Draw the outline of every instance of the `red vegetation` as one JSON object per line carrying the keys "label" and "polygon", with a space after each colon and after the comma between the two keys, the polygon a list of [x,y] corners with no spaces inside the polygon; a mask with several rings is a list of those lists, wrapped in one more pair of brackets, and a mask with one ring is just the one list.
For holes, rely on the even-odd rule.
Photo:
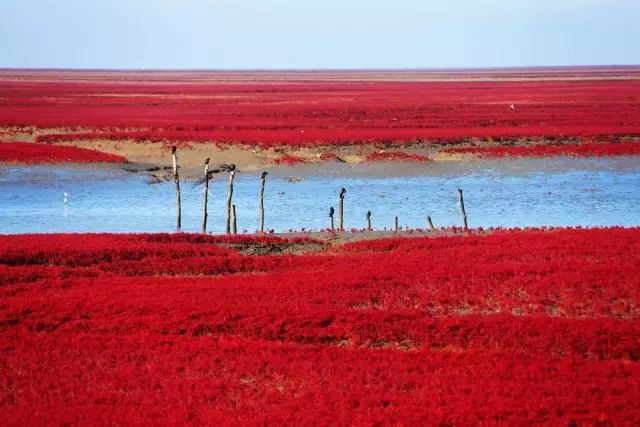
{"label": "red vegetation", "polygon": [[538,157],[559,156],[563,155],[568,156],[593,157],[628,155],[640,155],[640,143],[624,142],[619,143],[595,143],[548,145],[504,146],[468,147],[461,147],[446,149],[445,152],[474,154],[483,157]]}
{"label": "red vegetation", "polygon": [[[37,126],[41,128],[66,128],[67,134],[40,137],[41,141],[51,142],[79,138],[124,139],[158,141],[208,141],[270,145],[303,145],[422,141],[456,141],[472,138],[512,139],[519,137],[546,137],[551,138],[632,135],[640,134],[640,80],[454,81],[349,81],[353,76],[343,72],[342,81],[315,81],[313,74],[302,73],[286,81],[274,77],[261,83],[243,74],[224,82],[216,73],[208,77],[187,75],[164,81],[152,73],[133,74],[124,81],[120,75],[103,72],[98,78],[75,74],[73,78],[47,73],[30,73],[15,71],[10,77],[0,77],[0,126]],[[70,135],[77,130],[83,135]]]}
{"label": "red vegetation", "polygon": [[375,152],[370,154],[365,157],[366,161],[405,161],[424,162],[431,161],[428,157],[417,154],[393,151],[389,152]]}
{"label": "red vegetation", "polygon": [[290,254],[292,247],[321,249],[321,244],[307,239],[289,241],[271,237],[222,238],[196,235],[40,235],[0,236],[0,407],[6,424],[231,424],[371,424],[383,420],[388,424],[633,425],[640,415],[640,229],[610,229],[592,230],[517,231],[437,238],[400,238],[359,242],[299,255]]}
{"label": "red vegetation", "polygon": [[276,164],[280,164],[293,165],[297,164],[306,163],[306,160],[298,156],[287,154],[280,157],[274,159],[273,162]]}
{"label": "red vegetation", "polygon": [[334,160],[336,160],[338,157],[336,152],[334,151],[325,151],[320,154],[319,159],[323,161]]}
{"label": "red vegetation", "polygon": [[45,144],[41,144],[14,142],[0,142],[0,162],[4,162],[27,163],[32,164],[66,162],[75,163],[96,163],[100,162],[119,163],[125,163],[126,159],[121,156],[105,153],[94,150],[80,148],[68,146],[54,146]]}

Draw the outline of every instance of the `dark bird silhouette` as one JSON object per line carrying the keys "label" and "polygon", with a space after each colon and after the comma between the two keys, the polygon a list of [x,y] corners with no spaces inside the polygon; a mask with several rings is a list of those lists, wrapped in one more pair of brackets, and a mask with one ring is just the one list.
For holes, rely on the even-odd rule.
{"label": "dark bird silhouette", "polygon": [[236,170],[236,165],[234,164],[221,164],[219,167],[221,171],[231,172],[232,171]]}
{"label": "dark bird silhouette", "polygon": [[333,217],[334,213],[335,212],[333,207],[330,207],[329,213],[329,217]]}
{"label": "dark bird silhouette", "polygon": [[[220,164],[217,168],[209,169],[208,174],[209,180],[214,176],[212,175],[218,174],[224,172],[229,172],[234,171],[239,172],[235,164]],[[197,187],[205,182],[205,178],[204,177],[195,182],[193,187]],[[205,164],[207,164],[211,160],[207,157]]]}
{"label": "dark bird silhouette", "polygon": [[367,213],[367,214],[366,218],[369,219],[371,218],[371,212],[370,209]]}
{"label": "dark bird silhouette", "polygon": [[171,155],[172,153],[172,155],[176,153],[177,149],[177,147],[176,146],[172,146]]}
{"label": "dark bird silhouette", "polygon": [[342,188],[339,195],[341,197],[339,198],[344,198],[345,195],[347,191],[345,188]]}
{"label": "dark bird silhouette", "polygon": [[210,161],[210,158],[206,158],[205,163],[205,165],[208,165]]}
{"label": "dark bird silhouette", "polygon": [[266,171],[262,172],[261,177],[261,179],[265,179],[268,174],[268,173],[269,172]]}

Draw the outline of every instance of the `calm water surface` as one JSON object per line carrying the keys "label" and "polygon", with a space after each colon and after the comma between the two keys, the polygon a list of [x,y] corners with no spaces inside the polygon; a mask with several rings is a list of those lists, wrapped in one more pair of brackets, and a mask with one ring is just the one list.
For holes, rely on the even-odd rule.
{"label": "calm water surface", "polygon": [[[640,225],[640,162],[635,158],[592,159],[532,160],[512,167],[494,160],[475,168],[447,166],[446,170],[424,169],[399,173],[403,166],[382,170],[380,166],[340,166],[335,170],[321,172],[302,169],[275,171],[269,175],[265,197],[267,227],[280,232],[292,229],[320,229],[328,226],[328,211],[330,206],[337,208],[340,187],[348,190],[345,202],[345,227],[364,227],[366,211],[371,209],[374,228],[393,227],[394,216],[398,215],[402,226],[425,227],[427,214],[431,216],[436,226],[460,224],[457,188],[463,188],[470,227],[500,226],[581,225],[585,226]],[[11,167],[0,167],[0,233],[51,232],[86,232],[173,231],[175,227],[175,195],[173,182],[154,183],[150,177],[113,168],[97,169],[59,166]],[[255,231],[258,226],[259,174],[239,172],[237,176],[234,194],[239,230]],[[186,181],[183,185],[183,229],[187,231],[200,230],[203,189]],[[223,232],[227,186],[226,177],[221,176],[210,184],[209,211],[209,231]],[[291,174],[304,179],[300,182],[289,182]],[[64,192],[70,195],[64,203]]]}

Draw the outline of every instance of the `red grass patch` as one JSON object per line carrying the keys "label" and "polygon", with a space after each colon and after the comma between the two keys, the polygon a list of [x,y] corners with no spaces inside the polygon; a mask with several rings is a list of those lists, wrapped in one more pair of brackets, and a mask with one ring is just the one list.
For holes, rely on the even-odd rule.
{"label": "red grass patch", "polygon": [[334,160],[336,160],[338,157],[336,152],[332,151],[327,151],[329,152],[324,152],[320,154],[319,159],[323,161]]}
{"label": "red grass patch", "polygon": [[304,159],[298,156],[287,154],[286,155],[273,159],[273,163],[280,165],[280,164],[291,165],[306,163],[307,161]]}
{"label": "red grass patch", "polygon": [[[93,234],[0,236],[0,382],[0,403],[5,424],[135,424],[151,420],[155,424],[373,424],[383,419],[390,424],[487,424],[524,425],[633,425],[640,416],[640,290],[640,229],[496,231],[492,234],[434,238],[397,238],[353,243],[311,254],[293,255],[279,250],[295,242],[269,237],[222,238],[184,234],[136,235]],[[278,255],[246,255],[245,245],[254,245],[258,252]]]}
{"label": "red grass patch", "polygon": [[0,80],[0,126],[37,126],[41,128],[64,128],[81,131],[83,135],[40,136],[40,140],[52,142],[77,138],[130,139],[138,141],[182,141],[256,144],[269,147],[278,145],[301,146],[363,144],[422,141],[453,142],[469,138],[514,139],[522,137],[587,138],[598,135],[617,136],[640,135],[640,81],[636,80],[439,82],[339,81],[316,81],[302,74],[298,80],[280,81],[203,82],[186,76],[181,84],[156,78],[149,74],[137,74],[124,84],[118,76],[104,73],[99,81],[82,80],[82,74],[73,82],[58,80],[53,77],[28,75],[16,80]]}
{"label": "red grass patch", "polygon": [[57,163],[61,162],[80,163],[96,163],[100,162],[115,163],[125,163],[126,159],[124,157],[88,149],[66,146],[54,146],[45,144],[33,143],[10,142],[0,143],[0,162],[37,164],[44,163]]}

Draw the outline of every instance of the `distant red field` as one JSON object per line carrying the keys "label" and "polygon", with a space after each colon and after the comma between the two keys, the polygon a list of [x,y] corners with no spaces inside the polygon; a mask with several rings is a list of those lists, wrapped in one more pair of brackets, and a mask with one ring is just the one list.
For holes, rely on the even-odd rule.
{"label": "distant red field", "polygon": [[229,237],[183,234],[105,234],[0,236],[0,411],[6,425],[27,424],[346,424],[369,425],[383,420],[388,424],[451,425],[492,424],[517,425],[634,425],[640,416],[640,229],[603,229],[516,230],[445,237],[394,238],[335,245],[313,239],[241,236]]}
{"label": "distant red field", "polygon": [[446,73],[393,72],[363,73],[169,73],[47,72],[7,71],[0,73],[0,126],[36,126],[39,130],[38,142],[52,142],[85,139],[244,143],[268,146],[281,145],[298,146],[360,144],[375,142],[459,142],[468,139],[492,140],[530,138],[591,140],[595,137],[611,139],[640,135],[640,69],[630,67],[621,70],[577,69],[540,70],[452,73],[445,79]]}
{"label": "distant red field", "polygon": [[73,147],[42,144],[11,142],[12,143],[0,142],[0,162],[15,163],[26,163],[30,164],[68,162],[69,163],[97,163],[101,162],[116,163],[123,163],[127,160],[120,156],[104,153],[98,151]]}

